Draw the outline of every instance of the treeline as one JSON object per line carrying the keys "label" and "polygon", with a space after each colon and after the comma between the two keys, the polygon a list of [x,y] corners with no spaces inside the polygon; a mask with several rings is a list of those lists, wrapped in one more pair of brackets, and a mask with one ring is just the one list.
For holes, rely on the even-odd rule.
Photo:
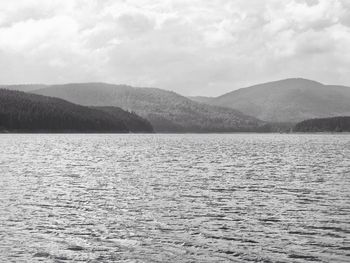
{"label": "treeline", "polygon": [[[134,126],[138,132],[149,132],[153,131],[148,122],[135,115],[135,114],[126,112],[118,108],[114,109],[114,115],[105,111],[97,109],[74,104],[61,99],[42,96],[17,91],[13,91],[4,89],[0,89],[0,131],[5,132],[74,132],[99,132],[122,133],[133,132]],[[128,127],[127,123],[133,123],[132,127]],[[116,116],[123,116],[119,118]]]}
{"label": "treeline", "polygon": [[295,133],[296,132],[350,132],[350,117],[333,117],[329,118],[323,118],[306,120],[296,124],[294,128]]}

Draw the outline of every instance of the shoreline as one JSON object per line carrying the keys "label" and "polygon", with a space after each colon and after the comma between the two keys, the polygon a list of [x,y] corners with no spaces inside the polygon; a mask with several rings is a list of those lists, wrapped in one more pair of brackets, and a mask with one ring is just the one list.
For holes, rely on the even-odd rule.
{"label": "shoreline", "polygon": [[155,132],[151,133],[143,132],[123,132],[119,133],[115,132],[71,132],[73,131],[65,132],[60,132],[40,131],[36,132],[32,131],[28,132],[22,132],[14,131],[16,132],[8,131],[0,131],[0,135],[3,134],[82,134],[80,135],[89,134],[94,134],[98,135],[99,134],[103,135],[107,134],[126,135],[179,135],[184,134],[182,135],[189,134],[197,135],[214,134],[218,134],[216,135],[225,134],[276,134],[291,135],[296,134],[294,135],[313,134],[321,134],[319,135],[328,134],[330,135],[335,134],[350,134],[350,132]]}

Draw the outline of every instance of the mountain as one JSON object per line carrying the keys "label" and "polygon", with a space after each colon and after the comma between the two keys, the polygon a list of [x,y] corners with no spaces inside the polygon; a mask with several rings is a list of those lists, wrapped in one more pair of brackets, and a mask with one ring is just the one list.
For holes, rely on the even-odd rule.
{"label": "mountain", "polygon": [[255,131],[262,129],[265,123],[253,117],[248,116],[236,110],[199,103],[177,94],[173,92],[154,88],[137,88],[124,85],[116,85],[101,83],[82,83],[78,84],[52,85],[32,92],[37,94],[61,98],[77,104],[88,106],[116,106],[133,112],[149,120],[157,132],[222,132]]}
{"label": "mountain", "polygon": [[137,131],[153,131],[149,123],[132,113],[126,112],[118,108],[102,109],[91,108],[71,103],[61,99],[26,93],[18,91],[13,91],[4,89],[0,89],[0,131],[33,132],[105,132],[125,133],[136,130]]}
{"label": "mountain", "polygon": [[331,117],[333,118],[328,118],[314,119],[306,120],[296,124],[294,128],[295,133],[296,132],[350,132],[350,117]]}
{"label": "mountain", "polygon": [[207,104],[237,109],[245,114],[250,115],[265,121],[274,122],[299,122],[306,119],[340,116],[350,115],[350,88],[345,86],[325,85],[318,82],[299,78],[300,79],[289,79],[266,83],[240,89],[206,101]]}

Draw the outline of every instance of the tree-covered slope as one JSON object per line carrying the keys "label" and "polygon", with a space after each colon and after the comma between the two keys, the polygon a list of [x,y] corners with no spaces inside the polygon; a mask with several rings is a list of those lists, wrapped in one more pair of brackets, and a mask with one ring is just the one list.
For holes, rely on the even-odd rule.
{"label": "tree-covered slope", "polygon": [[236,110],[199,103],[177,94],[173,92],[152,88],[138,88],[122,85],[115,85],[100,83],[83,83],[79,84],[53,85],[32,92],[39,94],[61,98],[78,104],[90,106],[115,106],[134,112],[150,121],[155,130],[159,132],[221,132],[244,131],[255,131],[261,128],[265,123],[253,117],[248,116]]}
{"label": "tree-covered slope", "polygon": [[296,132],[350,132],[350,117],[334,117],[330,118],[326,118],[314,119],[306,120],[296,124],[294,128],[295,133]]}
{"label": "tree-covered slope", "polygon": [[91,107],[97,109],[106,113],[107,113],[115,118],[124,122],[124,123],[131,132],[136,133],[150,133],[154,132],[153,128],[150,122],[147,120],[132,112],[125,111],[118,107]]}
{"label": "tree-covered slope", "polygon": [[[112,109],[116,113],[111,114],[104,111],[70,103],[61,99],[48,97],[11,90],[0,89],[0,130],[5,131],[30,132],[110,132],[123,133],[131,131],[124,120],[130,118],[135,118],[135,121],[139,120],[139,116],[135,117],[134,114],[128,113],[120,109]],[[144,129],[149,130],[149,125],[147,124]],[[124,116],[121,118],[117,118],[119,111],[119,116]],[[143,125],[144,121],[139,124]]]}
{"label": "tree-covered slope", "polygon": [[276,122],[299,122],[306,119],[327,117],[342,116],[350,115],[350,87],[326,85],[314,81],[303,79],[287,79],[285,80],[271,82],[237,90],[236,90],[205,102],[214,105],[232,108],[265,121]]}

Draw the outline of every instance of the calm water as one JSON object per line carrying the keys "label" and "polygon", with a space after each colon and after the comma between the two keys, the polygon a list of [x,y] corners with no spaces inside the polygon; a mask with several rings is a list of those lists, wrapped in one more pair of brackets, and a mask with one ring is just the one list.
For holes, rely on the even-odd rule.
{"label": "calm water", "polygon": [[0,135],[0,262],[210,262],[350,262],[350,135],[326,135],[234,134],[230,135]]}

